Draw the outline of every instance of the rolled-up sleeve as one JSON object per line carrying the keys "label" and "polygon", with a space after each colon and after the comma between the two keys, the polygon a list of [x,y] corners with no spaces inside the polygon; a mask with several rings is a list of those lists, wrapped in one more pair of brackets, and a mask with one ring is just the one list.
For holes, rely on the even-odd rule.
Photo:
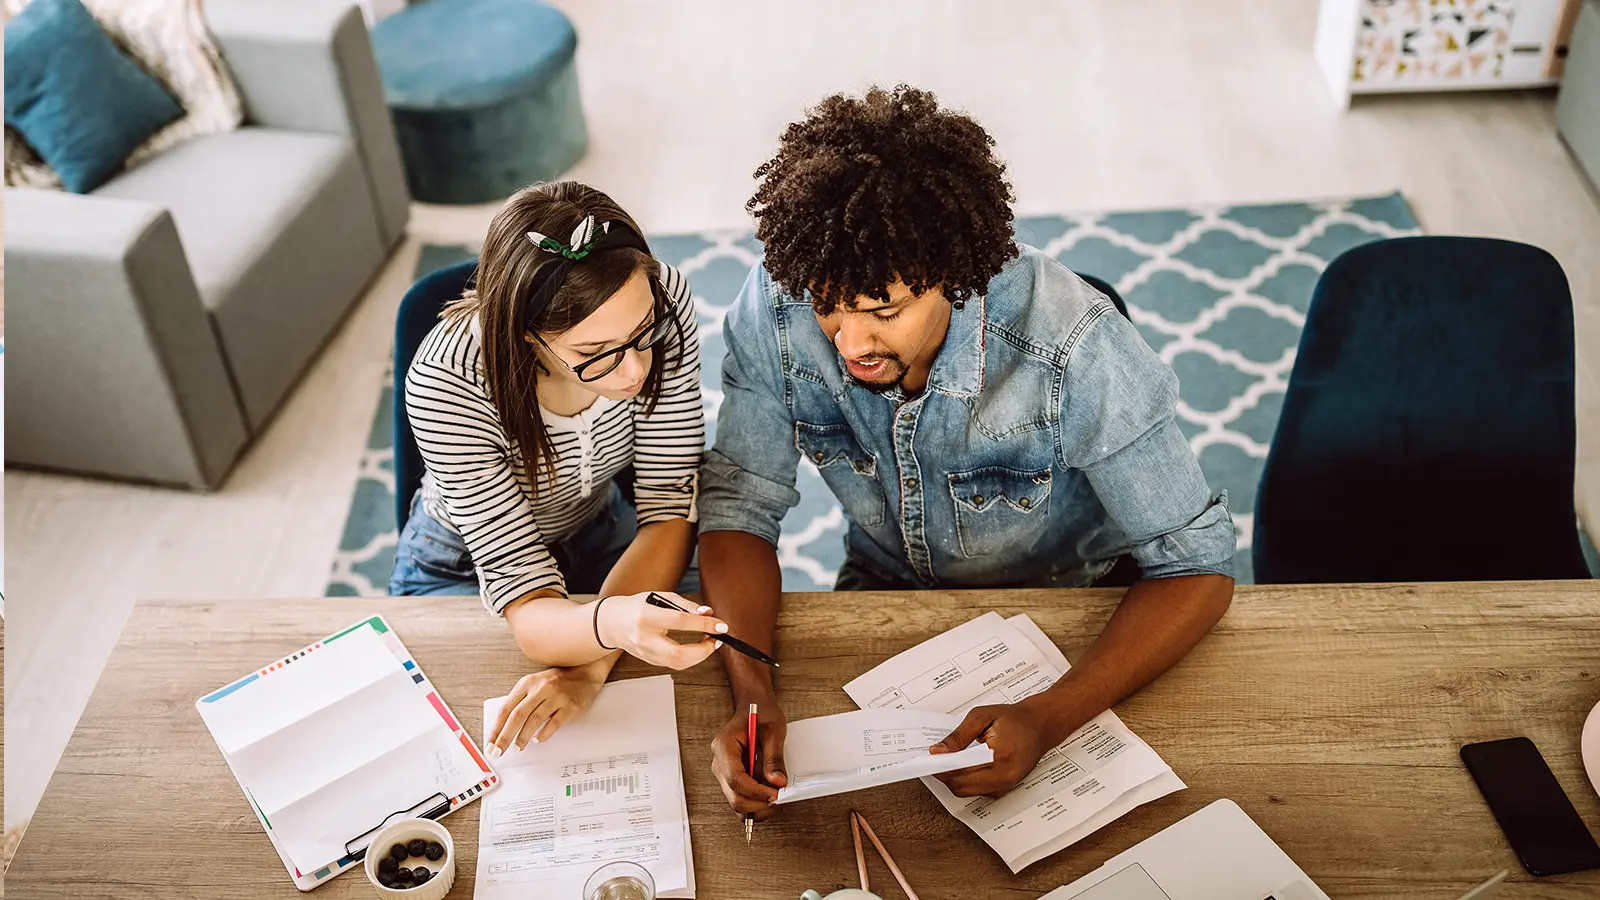
{"label": "rolled-up sleeve", "polygon": [[739,531],[757,535],[776,545],[784,516],[800,499],[795,487],[799,453],[793,440],[794,424],[787,402],[769,281],[761,265],[752,270],[726,318],[723,331],[727,348],[722,367],[722,400],[718,414],[715,443],[702,468],[699,531]]}
{"label": "rolled-up sleeve", "polygon": [[1085,473],[1105,511],[1130,540],[1131,554],[1147,579],[1199,574],[1233,576],[1236,535],[1225,492],[1213,496],[1196,458],[1175,419],[1178,383],[1175,374],[1144,342],[1132,325],[1114,311],[1106,310],[1090,323],[1071,352],[1062,385],[1061,440],[1062,462]]}

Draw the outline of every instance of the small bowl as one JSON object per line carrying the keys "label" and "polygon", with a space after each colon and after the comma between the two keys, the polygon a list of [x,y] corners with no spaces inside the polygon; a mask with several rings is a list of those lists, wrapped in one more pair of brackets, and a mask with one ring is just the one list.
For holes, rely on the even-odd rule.
{"label": "small bowl", "polygon": [[[456,871],[453,842],[449,830],[435,820],[418,818],[405,818],[391,823],[380,830],[374,837],[366,854],[363,869],[370,882],[382,897],[409,900],[443,900],[452,887]],[[445,856],[437,862],[429,861],[421,863],[434,874],[424,885],[400,889],[384,887],[378,880],[378,864],[388,853],[390,847],[397,843],[407,843],[418,838],[442,844],[445,850]]]}

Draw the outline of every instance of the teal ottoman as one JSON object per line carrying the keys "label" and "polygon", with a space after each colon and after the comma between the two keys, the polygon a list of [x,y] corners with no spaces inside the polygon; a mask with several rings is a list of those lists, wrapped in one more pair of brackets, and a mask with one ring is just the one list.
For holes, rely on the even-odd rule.
{"label": "teal ottoman", "polygon": [[564,14],[536,0],[428,0],[386,18],[372,30],[372,39],[414,200],[433,203],[482,203],[500,200],[527,183],[552,179],[575,163],[587,148],[587,133],[580,103],[574,61],[577,38]]}

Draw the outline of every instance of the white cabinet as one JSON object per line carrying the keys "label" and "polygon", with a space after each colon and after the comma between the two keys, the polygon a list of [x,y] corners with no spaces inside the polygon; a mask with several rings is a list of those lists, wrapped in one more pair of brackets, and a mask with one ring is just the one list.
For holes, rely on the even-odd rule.
{"label": "white cabinet", "polygon": [[1596,188],[1600,190],[1600,0],[1587,0],[1571,39],[1571,49],[1556,110],[1557,126],[1562,136]]}
{"label": "white cabinet", "polygon": [[1545,86],[1558,82],[1562,52],[1582,0],[1322,0],[1314,55],[1337,101],[1347,105],[1351,94]]}

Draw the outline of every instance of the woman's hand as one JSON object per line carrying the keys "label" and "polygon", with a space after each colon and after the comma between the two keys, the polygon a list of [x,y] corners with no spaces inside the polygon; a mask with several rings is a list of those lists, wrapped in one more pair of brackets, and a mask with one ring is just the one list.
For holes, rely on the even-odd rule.
{"label": "woman's hand", "polygon": [[[596,628],[603,647],[610,649],[620,649],[648,663],[678,670],[687,669],[705,660],[722,645],[714,636],[728,631],[728,625],[710,615],[711,607],[697,606],[677,594],[668,592],[643,592],[629,595],[605,597],[598,601]],[[668,635],[667,631],[702,632],[707,635],[704,639],[690,643],[681,643]],[[647,600],[654,593],[689,613],[649,605]]]}
{"label": "woman's hand", "polygon": [[501,755],[515,742],[519,749],[525,749],[529,743],[539,743],[547,739],[566,723],[582,715],[590,706],[605,683],[605,673],[595,678],[594,667],[590,666],[552,668],[524,676],[508,695],[490,732],[489,758],[493,759]]}

